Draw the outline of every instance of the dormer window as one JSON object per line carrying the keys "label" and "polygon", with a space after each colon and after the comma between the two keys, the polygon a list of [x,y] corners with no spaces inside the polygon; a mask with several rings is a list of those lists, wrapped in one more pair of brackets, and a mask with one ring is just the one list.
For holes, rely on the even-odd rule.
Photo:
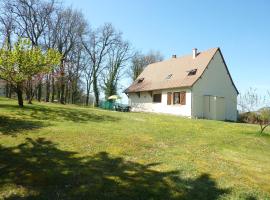
{"label": "dormer window", "polygon": [[140,83],[144,81],[144,78],[139,78],[141,79],[138,79],[137,83]]}
{"label": "dormer window", "polygon": [[171,78],[173,75],[174,74],[169,74],[166,78],[167,80],[171,79]]}
{"label": "dormer window", "polygon": [[198,69],[194,69],[187,71],[188,72],[188,76],[191,76],[196,74],[197,70]]}

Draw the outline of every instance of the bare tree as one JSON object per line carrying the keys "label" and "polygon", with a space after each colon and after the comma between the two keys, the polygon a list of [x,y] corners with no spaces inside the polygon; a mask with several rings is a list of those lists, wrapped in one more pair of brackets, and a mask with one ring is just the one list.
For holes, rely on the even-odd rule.
{"label": "bare tree", "polygon": [[108,54],[108,58],[107,65],[105,69],[102,77],[103,79],[103,87],[105,94],[106,98],[112,95],[118,94],[117,93],[118,83],[119,80],[123,75],[124,70],[132,56],[131,54],[131,50],[129,42],[123,41],[121,37],[119,37],[117,42],[111,49]]}
{"label": "bare tree", "polygon": [[86,85],[86,100],[85,102],[87,106],[89,105],[90,95],[91,86],[93,82],[93,65],[91,61],[91,59],[90,59],[84,55],[84,58],[82,62],[83,68],[83,75]]}
{"label": "bare tree", "polygon": [[257,107],[263,104],[263,101],[262,97],[259,96],[257,92],[257,89],[253,88],[250,87],[244,94],[240,94],[239,96],[238,103],[239,108],[240,106],[241,112],[250,112],[255,111],[255,110],[259,108]]}
{"label": "bare tree", "polygon": [[79,94],[80,88],[79,90],[80,84],[80,80],[79,80],[82,75],[84,67],[85,67],[84,58],[84,49],[81,44],[81,43],[77,44],[76,45],[76,46],[73,51],[72,50],[67,58],[68,61],[66,65],[67,70],[66,68],[67,73],[66,78],[67,78],[65,90],[66,95],[65,96],[65,103],[76,103],[76,100],[79,99],[77,95]]}
{"label": "bare tree", "polygon": [[240,116],[242,121],[250,123],[259,124],[260,126],[260,133],[263,133],[266,128],[270,125],[270,100],[269,102],[270,97],[270,93],[268,90],[266,96],[262,98],[257,92],[257,90],[253,88],[249,88],[248,91],[239,97],[238,104],[241,109],[241,113]]}
{"label": "bare tree", "polygon": [[[3,48],[4,46],[9,50],[11,50],[12,46],[12,39],[15,28],[14,15],[12,12],[8,12],[10,11],[10,5],[8,4],[5,1],[1,3],[0,10],[0,33],[4,36],[3,41]],[[8,82],[6,84],[6,97],[12,98],[11,97],[12,89],[12,85]]]}
{"label": "bare tree", "polygon": [[9,4],[8,4],[4,1],[1,6],[0,13],[0,31],[1,33],[4,37],[3,45],[5,45],[10,51],[11,47],[11,39],[15,29],[15,19],[14,21],[15,16],[14,15],[10,10],[11,9]]}
{"label": "bare tree", "polygon": [[66,76],[65,78],[66,69],[65,62],[67,62],[67,58],[69,53],[73,50],[74,50],[76,44],[81,42],[80,38],[81,38],[84,33],[85,33],[86,23],[83,16],[81,12],[75,11],[70,8],[66,9],[62,9],[58,11],[56,19],[52,22],[52,26],[53,26],[50,38],[52,41],[51,42],[55,47],[62,55],[61,63],[59,68],[60,80],[60,101],[63,105],[65,102],[65,88]]}
{"label": "bare tree", "polygon": [[93,69],[93,88],[95,99],[95,106],[99,106],[99,94],[100,96],[98,81],[100,74],[104,69],[104,67],[103,63],[105,60],[108,53],[113,46],[117,41],[120,33],[116,31],[112,25],[110,24],[106,24],[94,31],[90,31],[87,38],[82,38],[83,45],[87,52],[91,61]]}
{"label": "bare tree", "polygon": [[133,58],[132,59],[131,68],[130,66],[129,75],[130,77],[133,81],[137,79],[137,78],[142,72],[146,66],[153,63],[158,62],[163,60],[163,57],[160,52],[150,51],[149,53],[145,55],[138,52],[135,53]]}
{"label": "bare tree", "polygon": [[33,46],[38,46],[40,41],[40,39],[43,33],[47,27],[47,23],[48,19],[53,12],[54,10],[55,4],[54,0],[47,1],[35,0],[5,0],[7,4],[11,6],[10,10],[15,16],[15,20],[17,29],[16,33],[20,36],[23,37],[27,37],[31,42]]}

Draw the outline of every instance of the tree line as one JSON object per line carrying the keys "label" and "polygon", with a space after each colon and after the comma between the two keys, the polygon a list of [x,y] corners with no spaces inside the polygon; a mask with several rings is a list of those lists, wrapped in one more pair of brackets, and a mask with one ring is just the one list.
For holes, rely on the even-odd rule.
{"label": "tree line", "polygon": [[[28,62],[32,63],[30,68],[35,69],[37,73],[29,73],[21,82],[23,92],[26,100],[31,104],[33,99],[40,101],[80,104],[89,105],[91,97],[94,97],[94,105],[99,106],[101,93],[103,93],[106,98],[119,92],[119,85],[122,78],[129,78],[134,81],[142,71],[148,64],[162,60],[163,56],[158,52],[151,51],[147,54],[143,54],[135,50],[132,46],[129,41],[125,40],[121,31],[117,30],[111,23],[107,23],[95,28],[91,28],[83,13],[70,7],[66,7],[54,0],[1,0],[0,14],[1,52],[2,60],[7,61],[7,52],[22,52],[18,46],[22,46],[19,41],[25,38],[29,41],[27,47],[29,54],[31,48],[44,53],[38,56],[43,56],[50,50],[55,50],[54,58],[58,58],[56,52],[60,53],[59,62],[46,63],[46,70],[42,70],[42,66],[28,59]],[[10,78],[21,59],[16,62],[9,62],[9,70],[13,65],[13,72],[7,70],[7,62],[0,62],[0,78],[7,81],[6,92],[7,97],[11,97],[12,93],[17,91],[18,85],[13,82]],[[11,73],[7,76],[7,72]]]}

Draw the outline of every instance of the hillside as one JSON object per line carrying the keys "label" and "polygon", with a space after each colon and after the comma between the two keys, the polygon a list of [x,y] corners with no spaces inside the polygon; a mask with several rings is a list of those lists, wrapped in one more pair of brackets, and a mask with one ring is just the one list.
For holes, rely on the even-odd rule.
{"label": "hillside", "polygon": [[124,113],[67,105],[60,105],[47,103],[35,103],[31,105],[27,105],[22,109],[17,107],[16,101],[0,98],[0,199],[145,199],[266,199],[270,199],[270,129],[266,130],[265,135],[260,135],[258,126],[253,125],[203,120],[192,120],[174,116],[143,113]]}

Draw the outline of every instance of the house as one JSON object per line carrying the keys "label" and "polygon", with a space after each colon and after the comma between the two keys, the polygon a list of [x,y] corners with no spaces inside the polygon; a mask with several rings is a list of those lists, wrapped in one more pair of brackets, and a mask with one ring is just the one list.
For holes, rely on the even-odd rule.
{"label": "house", "polygon": [[6,82],[4,80],[0,79],[0,96],[5,96],[6,90]]}
{"label": "house", "polygon": [[192,54],[179,57],[175,55],[170,59],[148,65],[139,76],[125,91],[129,99],[129,104],[131,107],[131,111],[165,113],[178,115],[195,118],[202,118],[218,120],[227,120],[236,121],[237,117],[237,99],[238,91],[233,81],[220,49],[221,48],[214,48],[199,53],[196,48],[192,50]]}

